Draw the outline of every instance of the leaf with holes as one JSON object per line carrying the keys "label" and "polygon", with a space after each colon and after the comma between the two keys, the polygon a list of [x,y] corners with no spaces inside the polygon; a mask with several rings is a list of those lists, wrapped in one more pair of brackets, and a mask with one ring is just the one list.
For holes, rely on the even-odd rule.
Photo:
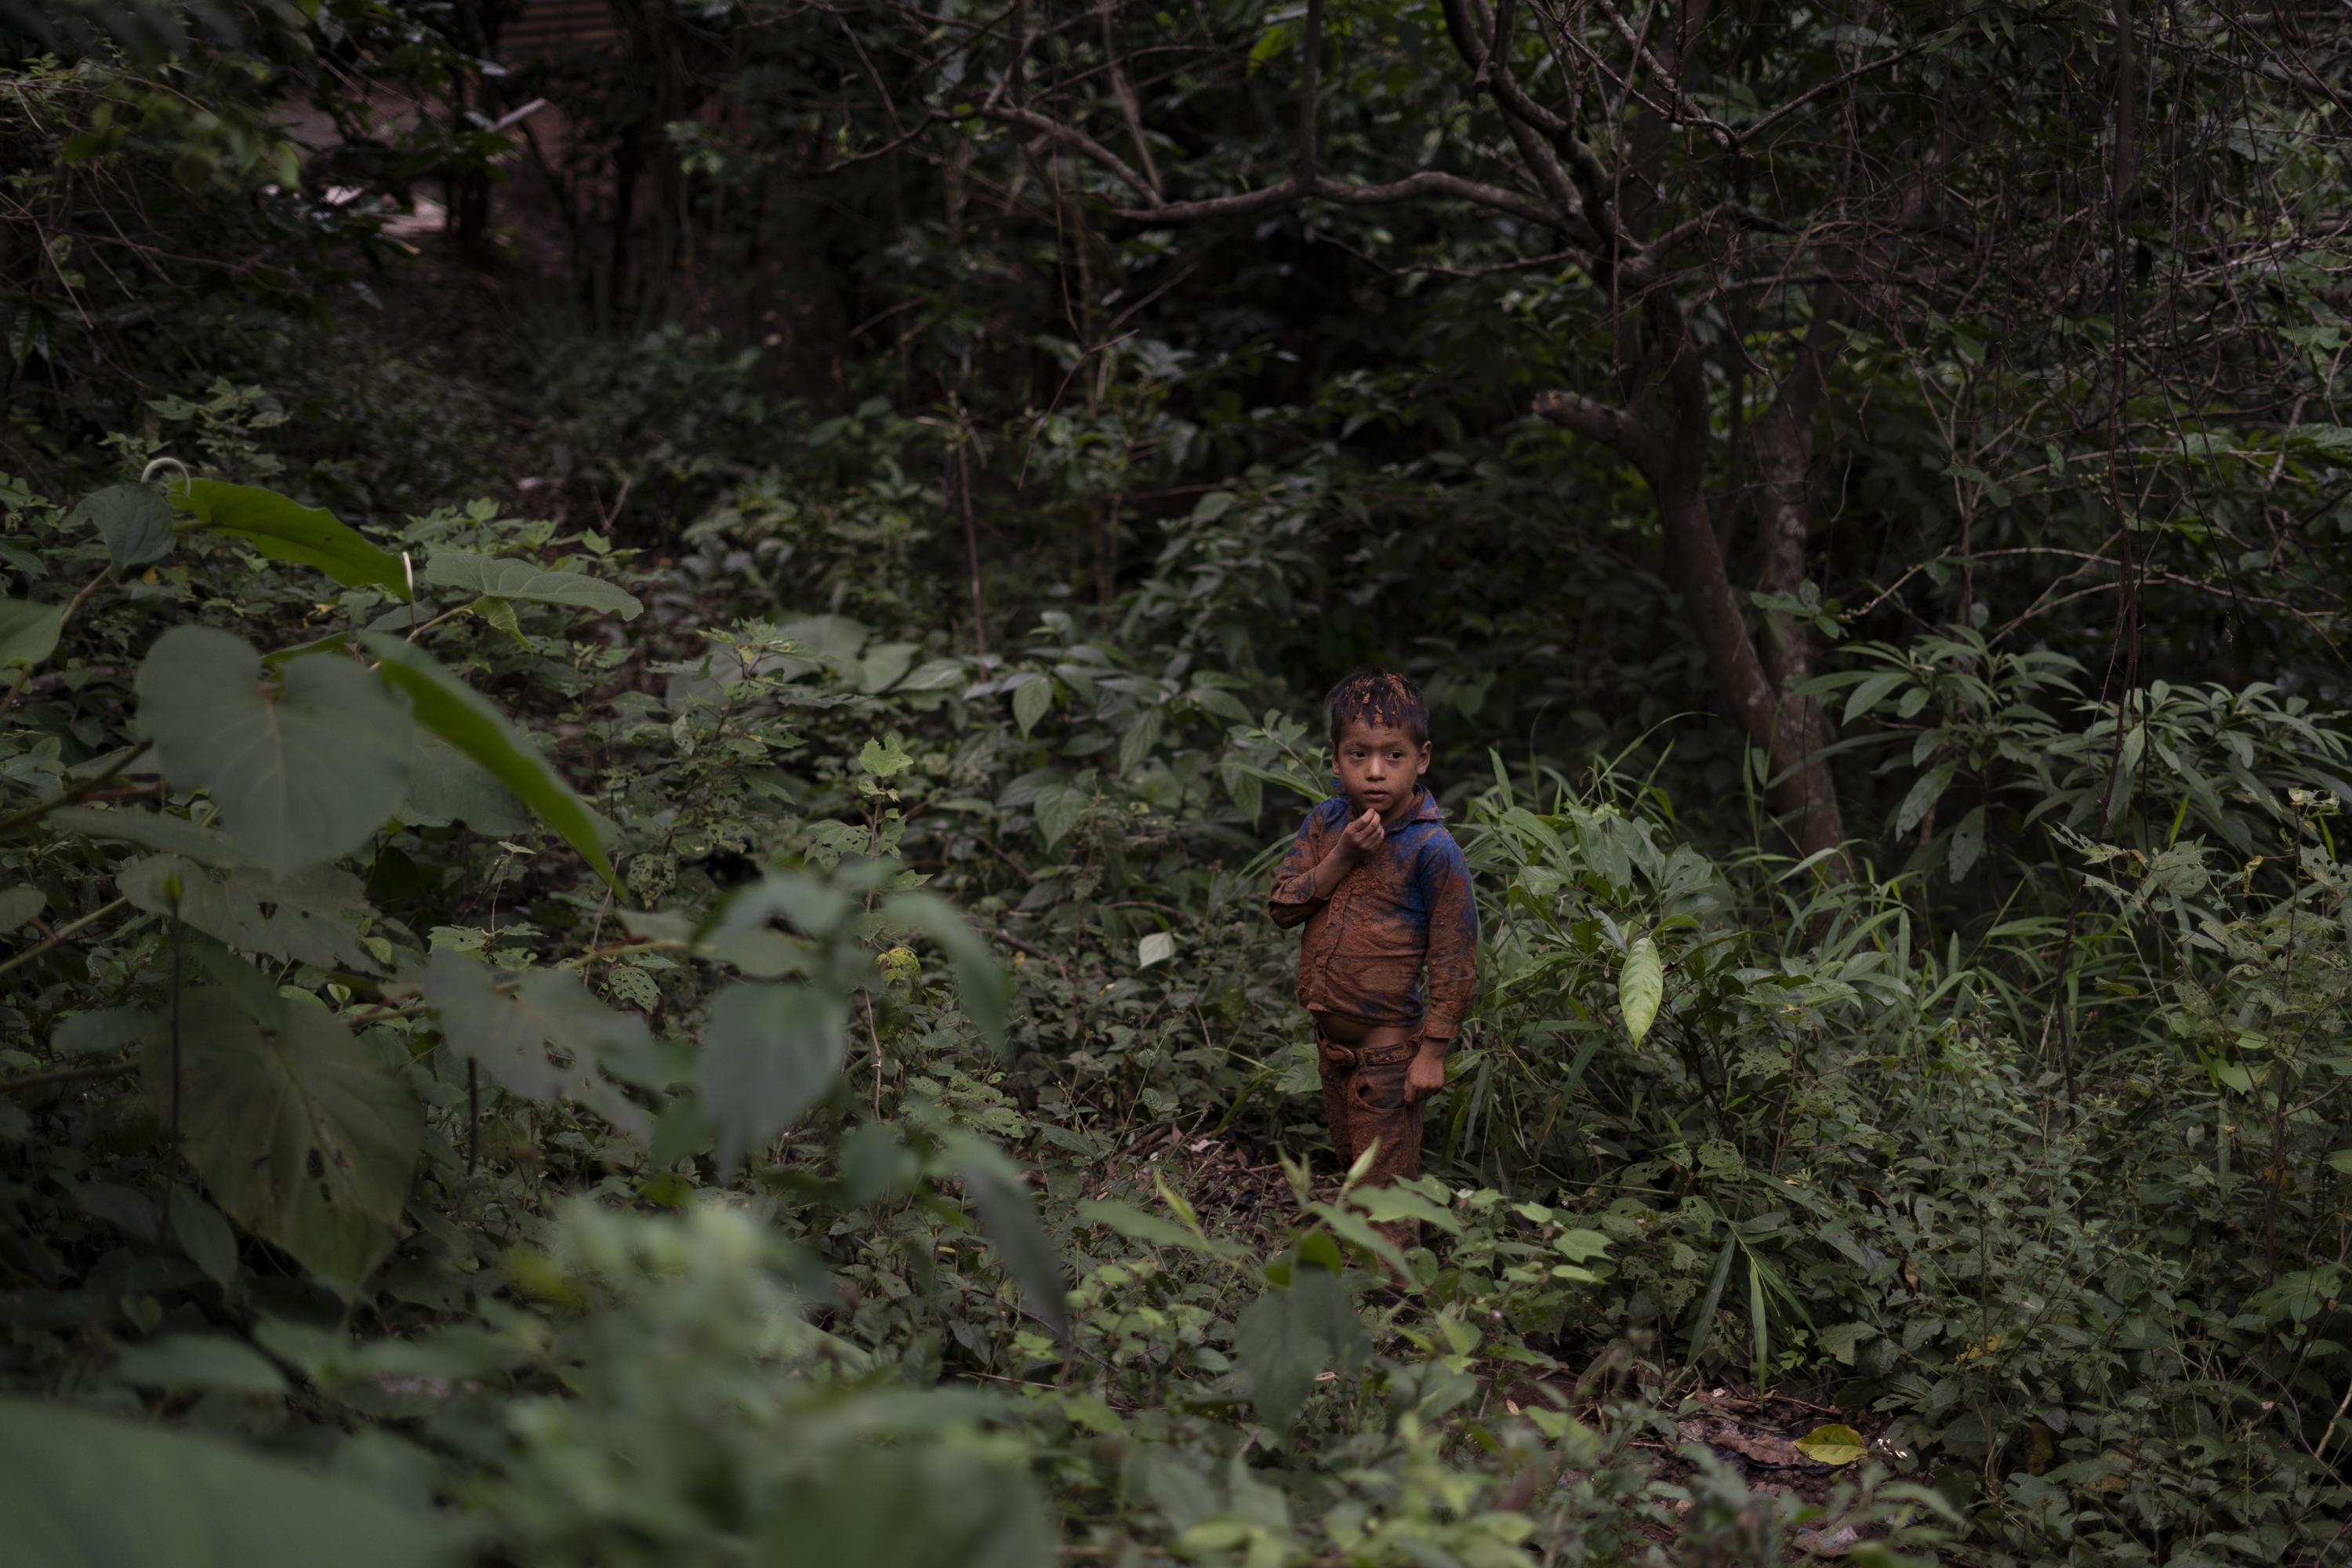
{"label": "leaf with holes", "polygon": [[1640,937],[1630,945],[1621,968],[1618,983],[1620,1007],[1624,1026],[1631,1041],[1637,1047],[1654,1024],[1663,995],[1663,973],[1661,960],[1652,938]]}
{"label": "leaf with holes", "polygon": [[[411,1175],[423,1147],[423,1110],[408,1089],[381,1068],[319,1002],[307,994],[262,996],[257,1018],[223,989],[204,988],[184,994],[181,1016],[180,1113],[187,1158],[221,1207],[246,1230],[280,1247],[348,1299],[392,1248]],[[169,1028],[150,1036],[142,1060],[142,1081],[156,1115],[169,1122],[173,1082]]]}
{"label": "leaf with holes", "polygon": [[848,999],[806,985],[737,982],[719,992],[709,1005],[701,1050],[700,1090],[704,1110],[717,1131],[717,1157],[721,1172],[732,1172],[747,1150],[766,1144],[824,1095],[840,1067],[844,1056]]}
{"label": "leaf with holes", "polygon": [[358,847],[388,818],[405,782],[412,749],[412,726],[398,700],[356,664],[330,657],[293,659],[275,689],[266,689],[261,658],[248,643],[228,633],[203,626],[179,626],[156,640],[136,677],[139,726],[154,741],[162,771],[175,787],[205,789],[216,799],[228,831],[264,865],[281,872],[336,858]]}
{"label": "leaf with holes", "polygon": [[196,526],[247,542],[268,559],[312,566],[346,586],[374,586],[404,601],[410,597],[406,569],[400,558],[379,548],[321,509],[306,507],[268,489],[196,479],[174,489],[171,503],[194,520]]}
{"label": "leaf with holes", "polygon": [[[380,966],[358,940],[358,921],[368,907],[359,880],[334,867],[314,866],[289,877],[275,878],[249,867],[216,873],[194,861],[168,854],[132,859],[117,873],[117,885],[135,907],[160,915],[173,916],[235,950],[373,974]],[[169,884],[176,878],[180,895],[175,905]]]}
{"label": "leaf with holes", "polygon": [[640,1141],[651,1135],[649,1116],[599,1071],[606,1054],[648,1048],[653,1039],[644,1018],[608,1007],[589,993],[577,975],[566,971],[528,968],[511,976],[511,991],[498,990],[498,972],[468,954],[445,948],[433,952],[423,977],[425,1000],[436,1012],[450,1060],[478,1065],[482,1074],[510,1093],[551,1107],[570,1099]]}

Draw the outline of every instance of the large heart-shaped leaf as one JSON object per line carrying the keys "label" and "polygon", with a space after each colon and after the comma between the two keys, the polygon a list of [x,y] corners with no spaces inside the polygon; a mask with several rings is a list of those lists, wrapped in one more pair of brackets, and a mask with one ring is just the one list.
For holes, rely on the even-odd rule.
{"label": "large heart-shaped leaf", "polygon": [[410,597],[407,573],[401,559],[378,547],[321,509],[305,507],[269,489],[196,479],[174,489],[172,503],[207,529],[247,541],[267,558],[313,566],[344,585],[379,587],[403,601]]}
{"label": "large heart-shaped leaf", "polygon": [[434,586],[450,589],[460,595],[556,605],[615,614],[625,621],[641,614],[642,603],[619,586],[580,573],[544,569],[519,560],[486,556],[466,551],[437,548],[428,561],[423,580]]}
{"label": "large heart-shaped leaf", "polygon": [[170,552],[175,537],[172,505],[152,487],[137,482],[107,486],[85,498],[66,520],[68,526],[84,521],[95,527],[106,543],[114,566],[121,569],[156,560]]}
{"label": "large heart-shaped leaf", "polygon": [[[349,1297],[390,1250],[423,1138],[422,1109],[408,1089],[374,1062],[317,1000],[306,994],[233,998],[227,991],[210,987],[185,992],[181,1005],[180,1119],[188,1159],[222,1208],[247,1230],[279,1247],[339,1291]],[[168,1026],[151,1035],[141,1062],[151,1103],[168,1120],[173,1079]],[[246,1010],[240,1000],[260,1002],[261,1018]]]}
{"label": "large heart-shaped leaf", "polygon": [[168,854],[142,857],[125,865],[117,875],[118,886],[135,907],[158,914],[173,915],[232,949],[372,973],[379,967],[358,940],[359,919],[369,908],[361,883],[348,873],[330,866],[314,866],[280,879],[251,868],[234,868],[224,873],[208,870],[199,863]]}
{"label": "large heart-shaped leaf", "polygon": [[603,846],[595,818],[540,752],[495,707],[415,646],[384,633],[362,633],[362,639],[368,650],[383,661],[381,674],[410,698],[416,721],[455,747],[530,808],[548,826],[572,846],[604,880],[617,889],[619,882]]}
{"label": "large heart-shaped leaf", "polygon": [[[646,1113],[599,1074],[598,1062],[607,1050],[643,1049],[653,1042],[645,1019],[607,1007],[590,994],[577,975],[562,971],[529,969],[513,977],[512,994],[498,992],[492,969],[476,958],[442,949],[429,959],[425,979],[425,998],[437,1011],[448,1053],[454,1061],[475,1063],[494,1081],[512,1094],[549,1106],[569,1097],[641,1141],[651,1134]],[[551,1058],[551,1050],[568,1056],[568,1067]]]}
{"label": "large heart-shaped leaf", "polygon": [[762,1144],[786,1128],[825,1091],[842,1061],[848,1007],[845,998],[811,986],[738,982],[719,992],[710,1005],[701,1052],[700,1089],[704,1110],[717,1131],[717,1156],[721,1169],[731,1171],[748,1148]]}
{"label": "large heart-shaped leaf", "polygon": [[254,1456],[223,1440],[50,1404],[0,1400],[0,1519],[6,1520],[8,1560],[60,1568],[180,1568],[189,1564],[337,1563],[340,1568],[419,1568],[461,1561],[462,1539],[446,1526],[404,1512],[365,1486],[323,1477],[297,1465]]}
{"label": "large heart-shaped leaf", "polygon": [[361,845],[389,816],[403,790],[413,748],[409,716],[384,686],[353,663],[326,656],[294,659],[273,689],[265,685],[261,658],[250,645],[225,630],[181,626],[158,637],[142,666],[136,682],[139,724],[156,745],[159,764],[174,786],[211,792],[230,833],[263,864],[281,872],[335,858]]}

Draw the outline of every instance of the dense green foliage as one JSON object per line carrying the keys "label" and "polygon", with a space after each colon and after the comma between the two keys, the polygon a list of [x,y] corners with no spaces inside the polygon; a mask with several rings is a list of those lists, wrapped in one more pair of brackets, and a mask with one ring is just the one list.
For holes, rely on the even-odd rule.
{"label": "dense green foliage", "polygon": [[[1412,5],[934,7],[620,1],[614,44],[500,54],[501,7],[326,1],[311,8],[0,10],[0,323],[9,394],[0,440],[0,1518],[26,1561],[501,1563],[2323,1563],[2352,1542],[2352,879],[2341,851],[2347,510],[2340,41],[2228,6]],[[1314,694],[1368,663],[1409,669],[1432,699],[1438,791],[1477,876],[1483,985],[1412,1185],[1368,1190],[1329,1166],[1290,942],[1263,914],[1267,869],[1328,774]],[[1820,1428],[1778,1468],[1706,1438],[1724,1410]],[[437,192],[445,235],[394,221]]]}

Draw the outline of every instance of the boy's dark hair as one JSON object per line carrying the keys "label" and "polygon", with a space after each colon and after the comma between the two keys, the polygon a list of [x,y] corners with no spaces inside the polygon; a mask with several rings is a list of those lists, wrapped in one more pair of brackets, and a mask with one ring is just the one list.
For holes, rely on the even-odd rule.
{"label": "boy's dark hair", "polygon": [[1402,729],[1415,745],[1426,744],[1430,738],[1427,706],[1420,691],[1409,679],[1396,672],[1378,671],[1350,675],[1333,688],[1326,698],[1329,740],[1336,745],[1349,724],[1384,725]]}

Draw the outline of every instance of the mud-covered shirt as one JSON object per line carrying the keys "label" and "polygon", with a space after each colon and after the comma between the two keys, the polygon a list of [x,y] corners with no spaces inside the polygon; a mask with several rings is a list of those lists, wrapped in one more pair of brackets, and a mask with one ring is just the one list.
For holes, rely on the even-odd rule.
{"label": "mud-covered shirt", "polygon": [[[1459,847],[1443,825],[1443,813],[1424,788],[1401,820],[1387,826],[1383,844],[1339,879],[1328,901],[1315,898],[1314,871],[1334,847],[1353,815],[1344,795],[1323,802],[1307,816],[1275,877],[1269,901],[1272,914],[1281,926],[1305,925],[1297,984],[1298,999],[1310,1010],[1347,1015],[1371,1024],[1416,1026],[1430,1039],[1450,1041],[1457,1036],[1475,990],[1477,919],[1468,868]],[[1424,1006],[1420,980],[1426,965],[1429,994]]]}

